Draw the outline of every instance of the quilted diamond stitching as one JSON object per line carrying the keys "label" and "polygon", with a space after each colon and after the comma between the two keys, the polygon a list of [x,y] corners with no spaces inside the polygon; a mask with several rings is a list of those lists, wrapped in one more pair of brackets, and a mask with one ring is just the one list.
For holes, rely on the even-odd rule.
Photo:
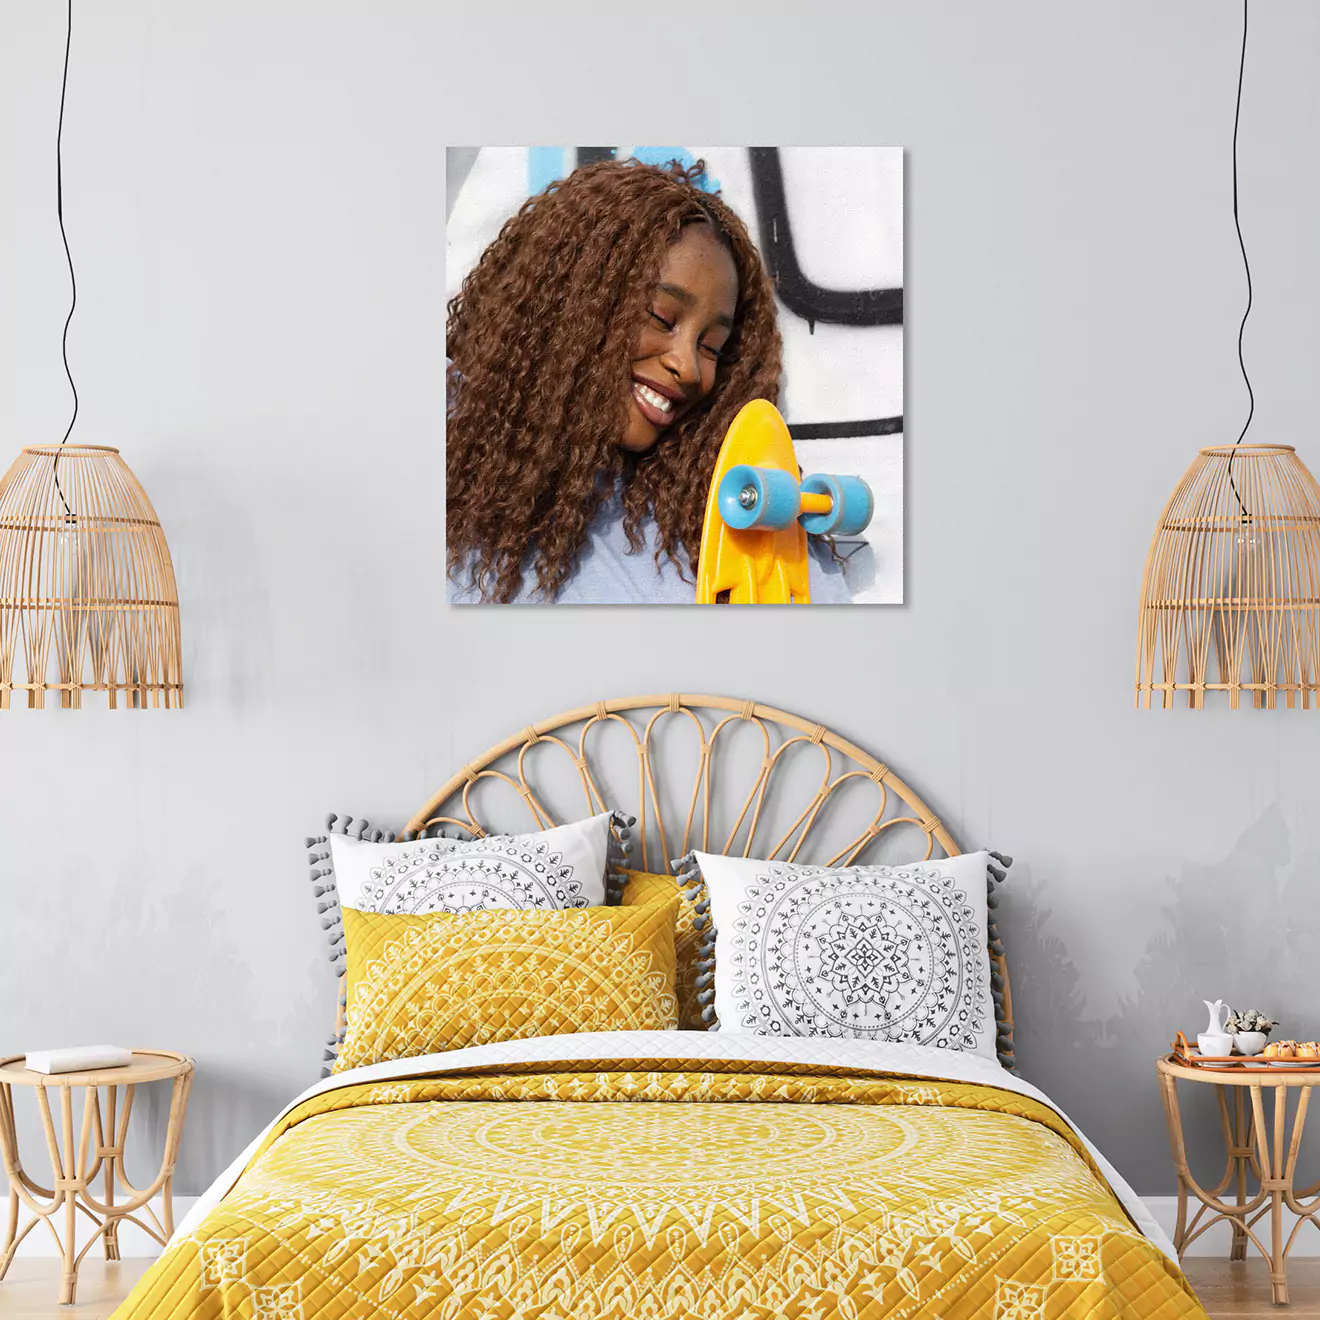
{"label": "quilted diamond stitching", "polygon": [[[703,935],[694,928],[695,901],[687,896],[689,891],[678,890],[679,904],[675,927],[676,991],[678,1002],[678,1027],[683,1030],[704,1031],[706,1026],[702,1019],[703,1006],[698,999],[700,989],[696,983],[700,970],[697,965],[702,952]],[[677,887],[675,877],[653,873],[629,871],[621,902],[625,906],[635,906],[668,900],[674,897]]]}
{"label": "quilted diamond stitching", "polygon": [[[219,1320],[222,1314],[249,1314],[259,1320],[345,1320],[368,1316],[479,1315],[504,1320],[652,1316],[659,1320],[805,1319],[846,1315],[862,1320],[940,1314],[1021,1320],[1109,1312],[1156,1320],[1204,1316],[1175,1267],[1148,1241],[1128,1230],[1120,1208],[1082,1161],[1082,1145],[1045,1105],[1002,1089],[918,1079],[683,1070],[581,1069],[352,1085],[307,1100],[302,1117],[255,1161],[226,1201],[143,1278],[118,1320]],[[916,1149],[920,1181],[903,1192],[904,1162],[881,1160],[879,1181],[866,1191],[867,1131],[883,1134],[889,1113],[926,1140],[925,1154],[966,1151],[993,1175],[950,1179]],[[574,1117],[584,1109],[618,1109],[631,1116],[617,1145],[635,1168],[675,1169],[687,1161],[690,1189],[662,1213],[652,1184],[618,1174],[601,1137],[621,1120],[607,1113],[586,1129]],[[227,1240],[247,1243],[243,1279],[196,1307],[193,1281],[209,1247]],[[577,1182],[596,1209],[534,1205],[576,1172],[559,1145],[594,1165]],[[1086,1261],[1102,1254],[1104,1279],[1056,1279],[1061,1258]],[[726,1131],[746,1122],[755,1150],[746,1162]],[[410,1157],[425,1181],[424,1195],[410,1190],[405,1172]],[[797,1159],[794,1142],[813,1144],[812,1159]],[[969,1129],[967,1140],[949,1140],[949,1124]],[[723,1180],[700,1206],[710,1173]],[[480,1137],[492,1123],[504,1131],[502,1141]],[[760,1211],[738,1200],[762,1196]]]}
{"label": "quilted diamond stitching", "polygon": [[666,1029],[677,1025],[674,928],[679,899],[675,895],[667,901],[635,907],[570,910],[494,910],[463,914],[376,914],[344,909],[348,962],[347,1032],[334,1071],[473,1044],[605,1029]]}

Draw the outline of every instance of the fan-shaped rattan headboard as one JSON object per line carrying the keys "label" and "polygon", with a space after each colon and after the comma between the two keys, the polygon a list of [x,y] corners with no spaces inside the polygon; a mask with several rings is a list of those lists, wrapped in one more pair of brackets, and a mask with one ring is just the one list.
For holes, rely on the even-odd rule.
{"label": "fan-shaped rattan headboard", "polygon": [[[637,817],[635,867],[663,872],[689,848],[746,856],[851,864],[873,846],[905,861],[960,852],[941,820],[891,768],[824,726],[755,701],[708,695],[675,693],[617,698],[570,710],[535,723],[497,744],[451,777],[407,823],[410,832],[456,828],[474,834],[519,830],[545,828],[571,817],[583,801],[589,814],[617,808]],[[691,747],[690,790],[661,746],[661,732],[687,733]],[[1002,980],[1002,1021],[1011,1031],[1012,1007],[1005,956],[992,950],[993,969]],[[605,739],[614,735],[612,766]],[[503,796],[505,806],[495,815],[495,797]],[[556,793],[564,810],[556,811],[550,794]],[[582,796],[564,793],[575,782]]]}

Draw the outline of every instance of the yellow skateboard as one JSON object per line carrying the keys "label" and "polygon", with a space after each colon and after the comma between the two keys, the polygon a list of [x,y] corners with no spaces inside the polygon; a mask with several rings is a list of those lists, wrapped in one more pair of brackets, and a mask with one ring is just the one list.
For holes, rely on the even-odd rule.
{"label": "yellow skateboard", "polygon": [[705,513],[697,576],[696,603],[756,603],[771,604],[810,603],[807,534],[855,535],[869,526],[875,505],[868,484],[859,477],[815,474],[802,478],[789,430],[777,408],[765,399],[754,399],[739,411],[725,436],[712,477]]}

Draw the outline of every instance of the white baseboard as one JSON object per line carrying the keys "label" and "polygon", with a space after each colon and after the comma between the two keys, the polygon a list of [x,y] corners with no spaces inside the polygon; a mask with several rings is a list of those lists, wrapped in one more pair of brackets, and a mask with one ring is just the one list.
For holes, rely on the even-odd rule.
{"label": "white baseboard", "polygon": [[[1194,1241],[1187,1252],[1189,1256],[1212,1256],[1227,1257],[1230,1243],[1230,1227],[1221,1221]],[[121,1255],[125,1257],[156,1257],[160,1251],[160,1246],[134,1225],[126,1222],[120,1230]],[[18,1256],[57,1256],[59,1252],[49,1231],[39,1225],[34,1227],[19,1249]],[[1157,1196],[1143,1198],[1155,1219],[1171,1237],[1176,1223],[1177,1201],[1175,1196]],[[1298,1234],[1292,1255],[1306,1257],[1320,1256],[1320,1232],[1304,1227]],[[175,1222],[180,1223],[198,1198],[177,1196],[174,1200]],[[1290,1234],[1297,1218],[1285,1209],[1284,1232]],[[1256,1230],[1262,1241],[1268,1243],[1268,1222],[1261,1222]],[[86,1241],[85,1233],[90,1226],[84,1217],[80,1217],[80,1245]],[[160,1207],[157,1198],[151,1205],[159,1217]],[[92,1248],[88,1257],[96,1256],[99,1250]],[[1255,1249],[1249,1246],[1249,1254],[1255,1254]]]}
{"label": "white baseboard", "polygon": [[[1231,1227],[1225,1220],[1215,1224],[1190,1244],[1186,1254],[1190,1257],[1216,1257],[1227,1258],[1231,1242]],[[1177,1215],[1177,1196],[1142,1197],[1155,1219],[1172,1239]],[[1313,1227],[1304,1227],[1298,1233],[1291,1255],[1295,1257],[1320,1257],[1320,1232]],[[1253,1231],[1265,1246],[1269,1246],[1269,1220],[1268,1215],[1253,1227]],[[1298,1218],[1285,1208],[1283,1214],[1284,1242],[1292,1231]],[[1248,1259],[1259,1256],[1260,1252],[1248,1241]],[[1193,1198],[1189,1203],[1189,1219],[1194,1212],[1197,1203]]]}
{"label": "white baseboard", "polygon": [[[161,1245],[131,1222],[124,1221],[119,1230],[120,1255],[125,1258],[155,1258],[161,1253]],[[17,1257],[57,1257],[61,1254],[50,1230],[38,1223],[33,1227],[18,1249]],[[194,1196],[177,1196],[173,1197],[174,1219],[176,1225],[181,1222],[198,1198]],[[92,1230],[91,1221],[81,1213],[78,1217],[78,1245],[81,1250]],[[85,1259],[103,1259],[103,1248],[91,1247]],[[156,1197],[149,1204],[159,1219],[162,1213],[160,1198]],[[20,1208],[20,1232],[24,1226],[27,1210]],[[62,1229],[62,1212],[54,1218],[61,1221],[55,1226]],[[7,1227],[6,1223],[0,1226],[0,1238]]]}

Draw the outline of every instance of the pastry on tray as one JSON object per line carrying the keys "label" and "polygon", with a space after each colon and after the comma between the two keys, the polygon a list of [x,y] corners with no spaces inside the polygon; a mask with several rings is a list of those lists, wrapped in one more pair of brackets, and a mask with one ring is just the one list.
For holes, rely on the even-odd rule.
{"label": "pastry on tray", "polygon": [[1320,1061],[1320,1044],[1315,1041],[1298,1042],[1294,1040],[1282,1040],[1275,1042],[1270,1042],[1263,1051],[1263,1057],[1267,1059],[1295,1059],[1311,1061]]}

